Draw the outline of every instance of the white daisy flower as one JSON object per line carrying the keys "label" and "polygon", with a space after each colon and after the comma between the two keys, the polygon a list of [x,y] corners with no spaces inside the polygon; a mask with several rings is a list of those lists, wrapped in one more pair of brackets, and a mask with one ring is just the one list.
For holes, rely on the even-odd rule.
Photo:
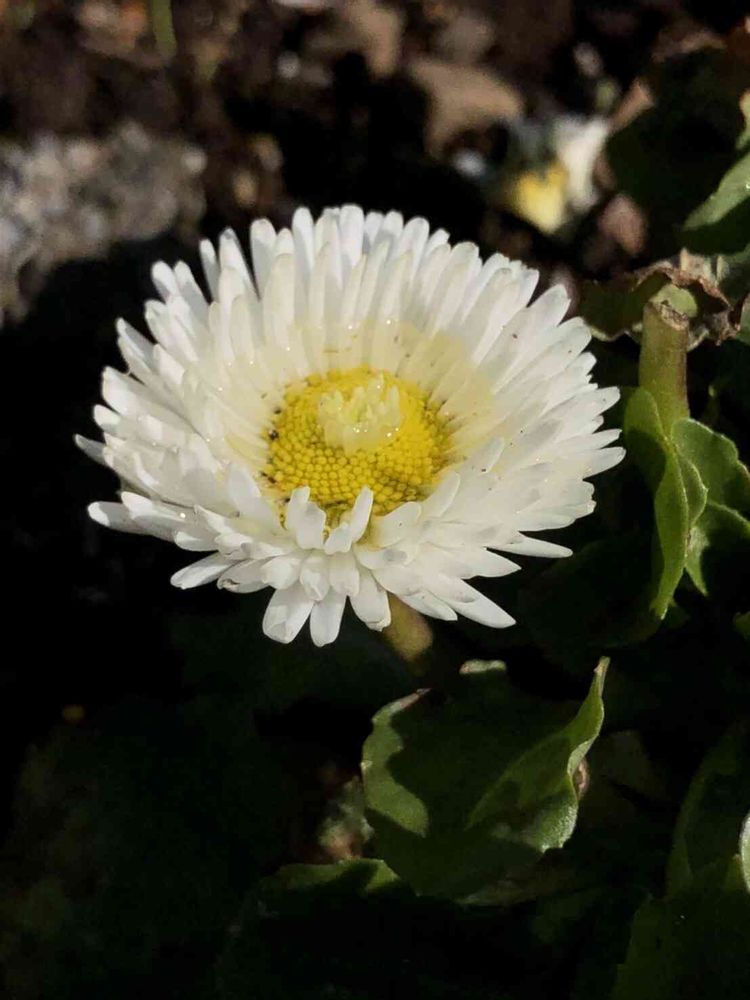
{"label": "white daisy flower", "polygon": [[563,527],[593,510],[592,487],[585,479],[618,463],[624,451],[611,445],[619,431],[601,431],[602,413],[618,399],[616,388],[600,389],[590,380],[594,357],[584,351],[590,335],[581,319],[563,320],[569,303],[563,288],[554,286],[530,304],[539,274],[498,254],[483,263],[474,243],[450,244],[445,231],[431,232],[427,221],[345,207],[325,211],[316,222],[303,207],[279,233],[264,219],[251,226],[252,274],[233,231],[200,246],[207,296],[185,263],[154,265],[153,278],[162,300],[146,303],[145,315],[154,343],[121,319],[116,328],[128,375],[107,368],[103,378],[104,405],[93,410],[105,444],[78,439],[85,451],[114,470],[122,481],[121,503],[94,503],[89,512],[102,525],[168,539],[187,551],[209,553],[172,576],[175,586],[187,588],[213,581],[237,594],[273,588],[262,626],[267,637],[289,643],[306,623],[317,646],[335,641],[347,600],[363,623],[378,630],[390,623],[388,593],[427,615],[452,621],[460,614],[489,626],[509,626],[512,618],[466,581],[473,577],[499,577],[519,568],[507,555],[565,556],[569,550],[528,533]]}

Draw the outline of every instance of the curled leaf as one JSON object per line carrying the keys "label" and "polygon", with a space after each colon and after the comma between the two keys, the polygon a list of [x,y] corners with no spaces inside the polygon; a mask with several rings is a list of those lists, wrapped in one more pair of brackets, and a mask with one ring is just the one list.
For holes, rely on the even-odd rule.
{"label": "curled leaf", "polygon": [[605,664],[599,666],[588,695],[576,713],[561,705],[533,698],[512,687],[500,663],[467,663],[449,699],[439,700],[430,692],[385,707],[375,716],[373,732],[365,744],[362,765],[369,820],[375,831],[375,848],[392,869],[421,893],[460,899],[534,860],[551,848],[562,846],[574,830],[578,804],[573,775],[601,727],[603,712],[601,696]]}

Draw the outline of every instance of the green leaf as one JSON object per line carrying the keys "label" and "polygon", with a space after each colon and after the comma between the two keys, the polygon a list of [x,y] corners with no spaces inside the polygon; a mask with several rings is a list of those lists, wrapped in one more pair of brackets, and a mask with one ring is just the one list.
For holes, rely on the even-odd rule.
{"label": "green leaf", "polygon": [[724,604],[728,604],[738,611],[745,603],[750,592],[750,521],[732,509],[717,503],[709,502],[692,531],[686,567],[691,579],[700,592]]}
{"label": "green leaf", "polygon": [[132,702],[99,718],[95,728],[60,730],[45,748],[34,753],[23,772],[11,848],[22,860],[13,893],[3,892],[4,960],[16,995],[125,1000],[141,993],[144,977],[169,980],[180,997],[194,997],[193,986],[207,969],[246,890],[266,867],[278,864],[297,799],[293,782],[255,732],[247,706],[226,700],[199,699],[176,709]]}
{"label": "green leaf", "polygon": [[600,337],[610,339],[627,332],[640,333],[644,308],[648,301],[669,283],[670,277],[660,269],[650,269],[618,277],[604,283],[590,281],[585,285],[581,308],[581,315]]}
{"label": "green leaf", "polygon": [[737,615],[734,620],[734,626],[737,632],[750,643],[750,612],[745,612],[745,613]]}
{"label": "green leaf", "polygon": [[588,696],[574,716],[562,706],[532,698],[512,687],[501,664],[466,664],[449,699],[442,701],[429,692],[387,706],[374,717],[374,728],[364,747],[362,766],[369,819],[375,831],[375,847],[392,869],[421,893],[460,899],[539,857],[550,848],[562,846],[574,830],[578,807],[572,776],[600,729],[603,712],[601,693],[604,671],[603,664],[597,671]]}
{"label": "green leaf", "polygon": [[623,429],[627,454],[639,469],[652,496],[654,518],[651,551],[651,578],[646,595],[647,611],[640,631],[643,637],[651,632],[665,616],[671,600],[684,571],[691,525],[697,516],[705,495],[687,466],[681,462],[675,447],[664,432],[654,398],[643,388],[628,391],[625,407]]}
{"label": "green leaf", "polygon": [[419,899],[382,861],[361,859],[325,865],[290,865],[260,882],[232,923],[216,977],[220,1000],[298,1000],[376,1000],[404,995],[433,1000],[511,1000],[503,988],[511,955],[505,950],[499,964],[498,915],[474,914],[434,900]]}
{"label": "green leaf", "polygon": [[687,888],[664,900],[648,900],[636,913],[625,963],[620,968],[611,1000],[715,1000],[745,1000],[750,994],[750,904],[739,855],[707,867]]}
{"label": "green leaf", "polygon": [[692,782],[682,807],[675,830],[672,850],[668,865],[667,881],[670,894],[684,887],[706,867],[714,863],[717,858],[731,857],[736,850],[738,830],[742,828],[746,816],[750,811],[750,725],[746,722],[740,722],[730,728],[718,745],[711,750],[702,763]]}
{"label": "green leaf", "polygon": [[620,969],[612,1000],[681,1000],[687,998],[727,997],[739,1000],[750,995],[750,905],[749,826],[747,816],[750,805],[750,728],[746,722],[732,727],[719,744],[708,754],[692,782],[678,819],[668,870],[668,893],[664,900],[648,900],[635,914],[626,961]]}
{"label": "green leaf", "polygon": [[644,632],[643,619],[652,617],[644,601],[650,587],[650,554],[651,540],[647,529],[634,529],[584,545],[569,558],[557,561],[522,588],[519,601],[518,617],[529,630],[535,642],[553,662],[560,663],[576,674],[589,670],[602,651],[626,643],[632,635]]}
{"label": "green leaf", "polygon": [[740,460],[736,446],[729,438],[692,419],[677,421],[672,430],[673,439],[679,451],[694,464],[707,490],[709,500],[743,513],[750,512],[750,472]]}
{"label": "green leaf", "polygon": [[725,174],[715,192],[689,215],[684,227],[685,242],[690,249],[705,253],[736,253],[746,247],[750,230],[750,149]]}
{"label": "green leaf", "polygon": [[334,902],[341,899],[349,899],[353,894],[360,898],[365,898],[375,893],[382,893],[396,890],[398,895],[408,894],[397,876],[380,859],[358,859],[328,864],[313,865],[309,864],[292,864],[282,867],[277,873],[260,881],[265,904],[273,911],[297,912],[294,901],[310,892],[315,892],[318,900],[325,899]]}
{"label": "green leaf", "polygon": [[708,46],[660,62],[650,71],[648,83],[655,103],[612,135],[607,145],[607,155],[617,179],[619,189],[627,193],[649,213],[652,249],[665,255],[677,250],[679,229],[688,214],[710,195],[737,158],[737,144],[745,131],[746,123],[739,100],[748,85],[747,62],[726,50]]}
{"label": "green leaf", "polygon": [[707,489],[695,465],[679,451],[676,452],[677,457],[683,481],[688,508],[688,521],[690,529],[698,521],[706,506],[708,493]]}
{"label": "green leaf", "polygon": [[[589,668],[601,652],[644,638],[653,633],[670,608],[672,597],[684,570],[691,530],[705,508],[707,492],[695,465],[665,434],[652,396],[644,389],[623,388],[622,421],[628,458],[618,502],[619,532],[579,547],[569,559],[558,561],[521,587],[518,616],[547,657],[575,672]],[[646,488],[641,506],[633,505],[638,482],[631,485],[624,476],[633,470]],[[627,516],[639,526],[628,528]]]}
{"label": "green leaf", "polygon": [[682,252],[677,265],[664,261],[613,278],[604,282],[589,281],[584,285],[580,311],[599,339],[609,341],[627,333],[638,342],[642,337],[644,309],[648,303],[666,303],[685,318],[688,325],[688,349],[692,349],[707,337],[719,342],[737,333],[737,325],[730,303],[719,285],[708,261]]}
{"label": "green leaf", "polygon": [[692,581],[701,593],[740,608],[750,585],[750,523],[739,513],[750,511],[750,474],[739,458],[737,449],[731,440],[694,420],[679,420],[673,427],[673,438],[681,456],[697,470],[707,490],[708,504],[691,531],[686,567]]}
{"label": "green leaf", "polygon": [[220,613],[198,615],[188,612],[172,615],[169,621],[170,637],[183,661],[183,674],[187,681],[201,690],[220,691],[250,701],[257,710],[276,712],[302,700],[312,698],[347,709],[364,711],[369,716],[381,705],[413,690],[413,678],[382,638],[346,614],[337,643],[318,650],[306,636],[280,651],[279,644],[259,635],[258,624],[267,595],[246,595],[242,601],[227,603]]}

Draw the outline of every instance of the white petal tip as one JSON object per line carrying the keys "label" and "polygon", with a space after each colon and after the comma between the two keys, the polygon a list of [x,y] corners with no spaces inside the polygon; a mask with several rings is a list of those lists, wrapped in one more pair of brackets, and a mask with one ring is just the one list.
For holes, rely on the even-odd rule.
{"label": "white petal tip", "polygon": [[110,519],[107,515],[101,503],[95,502],[88,505],[87,510],[90,518],[97,523],[106,526],[110,526]]}

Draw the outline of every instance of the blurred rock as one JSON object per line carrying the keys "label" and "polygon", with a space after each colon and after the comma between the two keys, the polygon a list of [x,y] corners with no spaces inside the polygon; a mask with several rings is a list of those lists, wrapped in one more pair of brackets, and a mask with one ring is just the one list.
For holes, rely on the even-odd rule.
{"label": "blurred rock", "polygon": [[321,13],[326,10],[335,5],[336,0],[276,0],[274,1],[282,6],[310,14]]}
{"label": "blurred rock", "polygon": [[621,193],[614,196],[604,209],[599,217],[598,226],[602,233],[609,237],[626,252],[629,257],[637,257],[644,251],[647,237],[647,226],[644,214],[633,200],[626,195]]}
{"label": "blurred rock", "polygon": [[41,134],[28,143],[5,141],[0,144],[0,318],[6,312],[15,319],[21,318],[48,271],[66,261],[104,256],[115,242],[150,239],[176,226],[187,236],[205,210],[200,177],[205,165],[203,152],[178,139],[151,136],[135,123],[126,122],[104,139],[69,137]]}
{"label": "blurred rock", "polygon": [[347,0],[334,7],[326,24],[310,35],[306,47],[308,56],[326,61],[333,60],[349,52],[361,52],[365,57],[370,70],[374,76],[388,76],[397,70],[401,52],[401,43],[405,19],[402,11],[373,0]]}
{"label": "blurred rock", "polygon": [[464,65],[472,65],[481,60],[496,40],[496,28],[492,21],[473,10],[462,10],[437,34],[434,47],[441,56],[454,63]]}
{"label": "blurred rock", "polygon": [[411,60],[408,67],[411,77],[426,90],[432,102],[428,141],[433,150],[439,151],[457,134],[466,130],[486,128],[495,123],[516,119],[522,114],[523,101],[517,90],[488,71],[477,67],[461,66],[429,56],[420,56]]}
{"label": "blurred rock", "polygon": [[112,0],[84,0],[76,12],[78,21],[84,32],[84,45],[103,54],[126,58],[131,56],[150,30],[149,13],[146,4],[141,0],[128,0],[122,3],[117,3]]}
{"label": "blurred rock", "polygon": [[493,0],[474,0],[473,6],[481,9],[497,23],[497,32],[491,55],[492,63],[514,79],[543,80],[548,70],[550,60],[555,52],[574,38],[574,8],[582,6],[598,6],[576,4],[571,0],[526,0],[522,3],[500,4]]}

